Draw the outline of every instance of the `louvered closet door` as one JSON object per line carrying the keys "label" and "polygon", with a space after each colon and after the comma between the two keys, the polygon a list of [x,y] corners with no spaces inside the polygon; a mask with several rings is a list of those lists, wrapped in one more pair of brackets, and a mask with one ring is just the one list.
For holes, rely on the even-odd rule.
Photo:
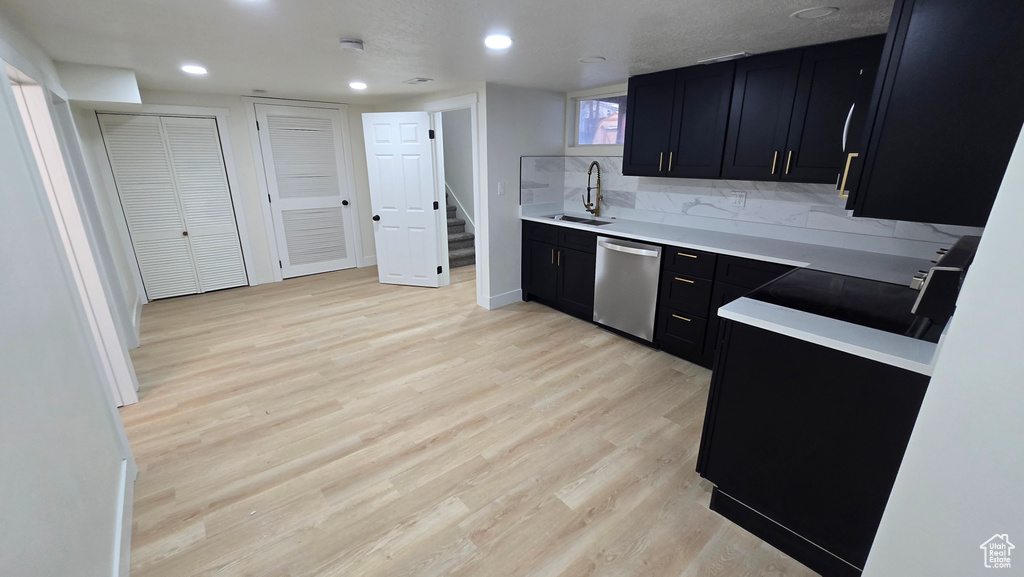
{"label": "louvered closet door", "polygon": [[189,118],[163,117],[162,121],[179,196],[200,286],[202,292],[246,285],[247,280],[223,158],[216,120],[211,118]]}
{"label": "louvered closet door", "polygon": [[335,110],[260,104],[256,106],[262,152],[269,191],[283,278],[356,267],[354,239],[353,207],[350,202],[349,178],[344,157],[344,139],[339,112]]}
{"label": "louvered closet door", "polygon": [[100,114],[99,118],[105,144],[147,294],[150,300],[246,285],[247,281],[215,119]]}
{"label": "louvered closet door", "polygon": [[108,156],[147,294],[151,300],[200,292],[200,287],[187,237],[182,235],[187,230],[175,188],[171,166],[162,132],[161,118],[152,116],[110,115],[100,114],[99,119]]}

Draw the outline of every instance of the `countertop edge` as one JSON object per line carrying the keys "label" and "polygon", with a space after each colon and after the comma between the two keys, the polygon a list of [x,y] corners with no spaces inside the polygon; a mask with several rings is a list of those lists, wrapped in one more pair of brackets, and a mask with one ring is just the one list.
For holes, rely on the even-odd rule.
{"label": "countertop edge", "polygon": [[928,376],[932,374],[938,344],[890,333],[747,298],[740,298],[720,308],[717,314],[724,318],[878,362]]}

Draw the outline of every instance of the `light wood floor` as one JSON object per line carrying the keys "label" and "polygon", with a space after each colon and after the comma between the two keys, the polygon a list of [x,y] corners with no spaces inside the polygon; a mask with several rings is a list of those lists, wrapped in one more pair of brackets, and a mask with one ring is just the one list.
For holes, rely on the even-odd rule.
{"label": "light wood floor", "polygon": [[141,402],[121,412],[140,470],[135,495],[132,552],[132,577],[209,575],[552,576],[806,576],[810,571],[707,509],[710,487],[693,472],[710,374],[704,369],[634,343],[535,303],[519,303],[494,312],[475,307],[474,267],[453,270],[453,286],[438,290],[378,285],[374,268],[318,275],[272,284],[155,302],[143,309],[141,347],[131,354],[141,383]]}

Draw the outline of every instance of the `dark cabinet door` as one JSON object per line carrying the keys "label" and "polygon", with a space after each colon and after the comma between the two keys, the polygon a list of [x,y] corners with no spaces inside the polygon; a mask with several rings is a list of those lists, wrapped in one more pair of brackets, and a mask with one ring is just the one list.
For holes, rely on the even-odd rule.
{"label": "dark cabinet door", "polygon": [[785,148],[800,68],[801,50],[792,50],[737,60],[734,87],[721,177],[749,180],[778,180],[782,173]]}
{"label": "dark cabinet door", "polygon": [[558,268],[556,263],[558,248],[554,245],[543,242],[528,240],[527,245],[527,254],[528,264],[524,267],[524,271],[527,275],[524,284],[529,295],[554,303],[557,296],[558,274]]}
{"label": "dark cabinet door", "polygon": [[869,134],[861,178],[848,206],[857,216],[976,226],[984,226],[1024,121],[1024,32],[1024,2],[1009,0],[900,0],[896,1],[869,116]]}
{"label": "dark cabinet door", "polygon": [[752,289],[721,283],[715,283],[711,298],[711,305],[708,317],[708,325],[705,337],[704,355],[712,360],[715,351],[718,345],[720,319],[717,312],[719,308],[750,293]]}
{"label": "dark cabinet door", "polygon": [[664,175],[670,146],[671,124],[673,113],[676,70],[633,77],[629,79],[627,102],[627,114],[623,156],[623,174],[637,176],[655,176]]}
{"label": "dark cabinet door", "polygon": [[691,178],[716,178],[720,176],[727,124],[735,70],[734,61],[681,69],[676,72],[671,142],[665,168],[668,176]]}
{"label": "dark cabinet door", "polygon": [[848,145],[849,123],[856,108],[858,94],[866,77],[873,84],[872,68],[877,71],[885,36],[875,36],[870,38],[811,47],[803,50],[800,73],[782,169],[782,179],[787,181],[812,182],[835,184],[845,161],[844,151]]}
{"label": "dark cabinet door", "polygon": [[587,320],[593,320],[596,260],[595,254],[567,248],[559,248],[556,253],[556,257],[558,294],[556,304],[561,310]]}

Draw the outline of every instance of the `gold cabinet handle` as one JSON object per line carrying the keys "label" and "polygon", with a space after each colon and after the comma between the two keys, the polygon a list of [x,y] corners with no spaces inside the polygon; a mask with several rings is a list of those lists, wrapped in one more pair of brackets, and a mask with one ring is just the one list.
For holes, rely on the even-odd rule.
{"label": "gold cabinet handle", "polygon": [[687,279],[678,277],[675,277],[675,280],[678,281],[687,283],[692,284],[694,284],[694,281],[692,280]]}
{"label": "gold cabinet handle", "polygon": [[691,258],[699,258],[697,257],[699,256],[690,254],[678,252],[677,255],[679,256]]}
{"label": "gold cabinet handle", "polygon": [[778,154],[778,150],[774,151],[773,160],[771,171],[771,174],[774,175],[776,169]]}
{"label": "gold cabinet handle", "polygon": [[788,153],[787,158],[785,170],[785,174],[789,175],[788,174],[790,170],[790,165],[791,159],[793,152],[791,149]]}
{"label": "gold cabinet handle", "polygon": [[663,171],[662,170],[663,162],[663,152],[661,153],[659,153],[659,172]]}
{"label": "gold cabinet handle", "polygon": [[555,262],[555,250],[553,249],[551,249],[551,264],[554,264]]}
{"label": "gold cabinet handle", "polygon": [[854,157],[858,157],[860,153],[849,153],[847,159],[841,182],[840,189],[840,198],[848,198],[849,194],[846,190],[846,185],[852,160]]}
{"label": "gold cabinet handle", "polygon": [[691,322],[691,319],[679,315],[673,314],[672,315],[673,319],[674,318],[688,322]]}
{"label": "gold cabinet handle", "polygon": [[667,172],[671,172],[673,163],[673,151],[670,151],[668,166],[668,168]]}
{"label": "gold cabinet handle", "polygon": [[557,253],[557,266],[560,266],[560,259],[561,253],[560,249]]}

